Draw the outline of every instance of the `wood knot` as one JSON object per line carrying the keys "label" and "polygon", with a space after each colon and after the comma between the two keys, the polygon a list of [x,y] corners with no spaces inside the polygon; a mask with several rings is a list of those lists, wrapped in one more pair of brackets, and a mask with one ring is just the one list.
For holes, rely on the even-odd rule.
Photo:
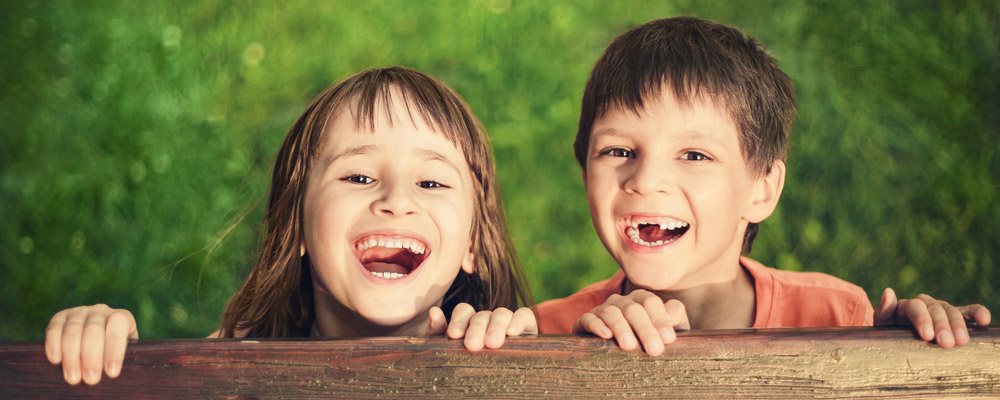
{"label": "wood knot", "polygon": [[837,349],[833,351],[831,355],[833,359],[837,361],[837,362],[841,361],[844,357],[844,352],[842,348],[837,348]]}

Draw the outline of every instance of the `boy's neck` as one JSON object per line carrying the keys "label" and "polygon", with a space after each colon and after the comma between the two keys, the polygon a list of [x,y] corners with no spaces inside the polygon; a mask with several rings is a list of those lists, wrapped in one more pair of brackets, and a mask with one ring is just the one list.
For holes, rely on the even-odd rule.
{"label": "boy's neck", "polygon": [[[735,329],[752,327],[756,314],[756,296],[753,278],[746,269],[739,265],[738,271],[731,280],[701,285],[679,290],[673,290],[651,291],[665,301],[676,299],[683,303],[692,329]],[[623,294],[627,294],[639,288],[633,285],[626,276]]]}

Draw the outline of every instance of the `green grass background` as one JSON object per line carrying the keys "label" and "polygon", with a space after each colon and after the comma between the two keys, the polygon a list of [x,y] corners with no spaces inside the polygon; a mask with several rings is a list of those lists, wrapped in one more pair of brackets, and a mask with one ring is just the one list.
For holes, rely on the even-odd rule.
{"label": "green grass background", "polygon": [[[958,303],[980,302],[1000,311],[996,290],[1000,283],[1000,157],[998,153],[1000,3],[993,1],[814,2],[784,1],[662,1],[588,2],[554,1],[341,1],[315,2],[27,1],[0,4],[0,302],[0,340],[39,340],[50,315],[67,306],[103,302],[135,312],[143,337],[201,337],[214,329],[224,303],[241,282],[254,258],[272,159],[289,126],[316,94],[333,82],[372,66],[406,65],[438,77],[466,97],[492,137],[511,230],[537,300],[568,295],[588,283],[608,277],[617,268],[592,231],[578,169],[571,152],[583,85],[598,55],[616,34],[654,18],[691,14],[735,25],[766,44],[796,84],[801,109],[792,140],[786,188],[776,215],[764,222],[752,256],[783,269],[824,271],[861,285],[875,302],[886,285],[909,297],[925,292]],[[211,253],[225,227],[245,211],[247,218]]]}

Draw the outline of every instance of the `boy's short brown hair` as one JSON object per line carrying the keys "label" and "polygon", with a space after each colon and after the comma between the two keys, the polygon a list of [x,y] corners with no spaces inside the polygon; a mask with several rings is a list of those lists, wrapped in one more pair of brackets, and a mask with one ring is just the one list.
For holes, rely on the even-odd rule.
{"label": "boy's short brown hair", "polygon": [[[595,120],[615,109],[640,113],[646,101],[659,95],[664,86],[671,88],[679,101],[684,103],[701,96],[725,107],[729,112],[738,130],[741,149],[745,161],[755,176],[765,175],[776,160],[785,159],[796,108],[794,89],[789,77],[779,69],[778,64],[756,40],[729,26],[693,17],[677,17],[655,20],[634,28],[615,38],[597,62],[585,87],[578,130],[574,146],[575,156],[585,170],[590,136]],[[758,227],[756,223],[749,223],[744,238],[742,253],[749,254]]]}

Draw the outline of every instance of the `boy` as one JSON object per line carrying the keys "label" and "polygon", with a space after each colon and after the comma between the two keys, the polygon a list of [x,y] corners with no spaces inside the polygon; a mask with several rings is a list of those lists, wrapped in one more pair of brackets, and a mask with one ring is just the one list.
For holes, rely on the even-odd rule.
{"label": "boy", "polygon": [[978,305],[957,308],[924,295],[897,303],[891,288],[884,292],[877,319],[862,288],[825,274],[790,272],[768,268],[747,257],[759,223],[774,211],[784,184],[786,150],[795,112],[795,95],[789,78],[755,40],[730,27],[696,18],[672,18],[649,22],[615,38],[598,61],[585,88],[580,121],[574,149],[581,167],[592,218],[598,236],[622,270],[609,280],[593,284],[567,298],[544,302],[535,309],[541,333],[591,332],[605,339],[615,338],[623,349],[632,350],[641,344],[650,355],[658,355],[676,338],[674,329],[697,329],[838,326],[860,326],[894,321],[913,323],[924,340],[937,339],[942,348],[969,342],[965,319],[988,325],[989,311]]}

